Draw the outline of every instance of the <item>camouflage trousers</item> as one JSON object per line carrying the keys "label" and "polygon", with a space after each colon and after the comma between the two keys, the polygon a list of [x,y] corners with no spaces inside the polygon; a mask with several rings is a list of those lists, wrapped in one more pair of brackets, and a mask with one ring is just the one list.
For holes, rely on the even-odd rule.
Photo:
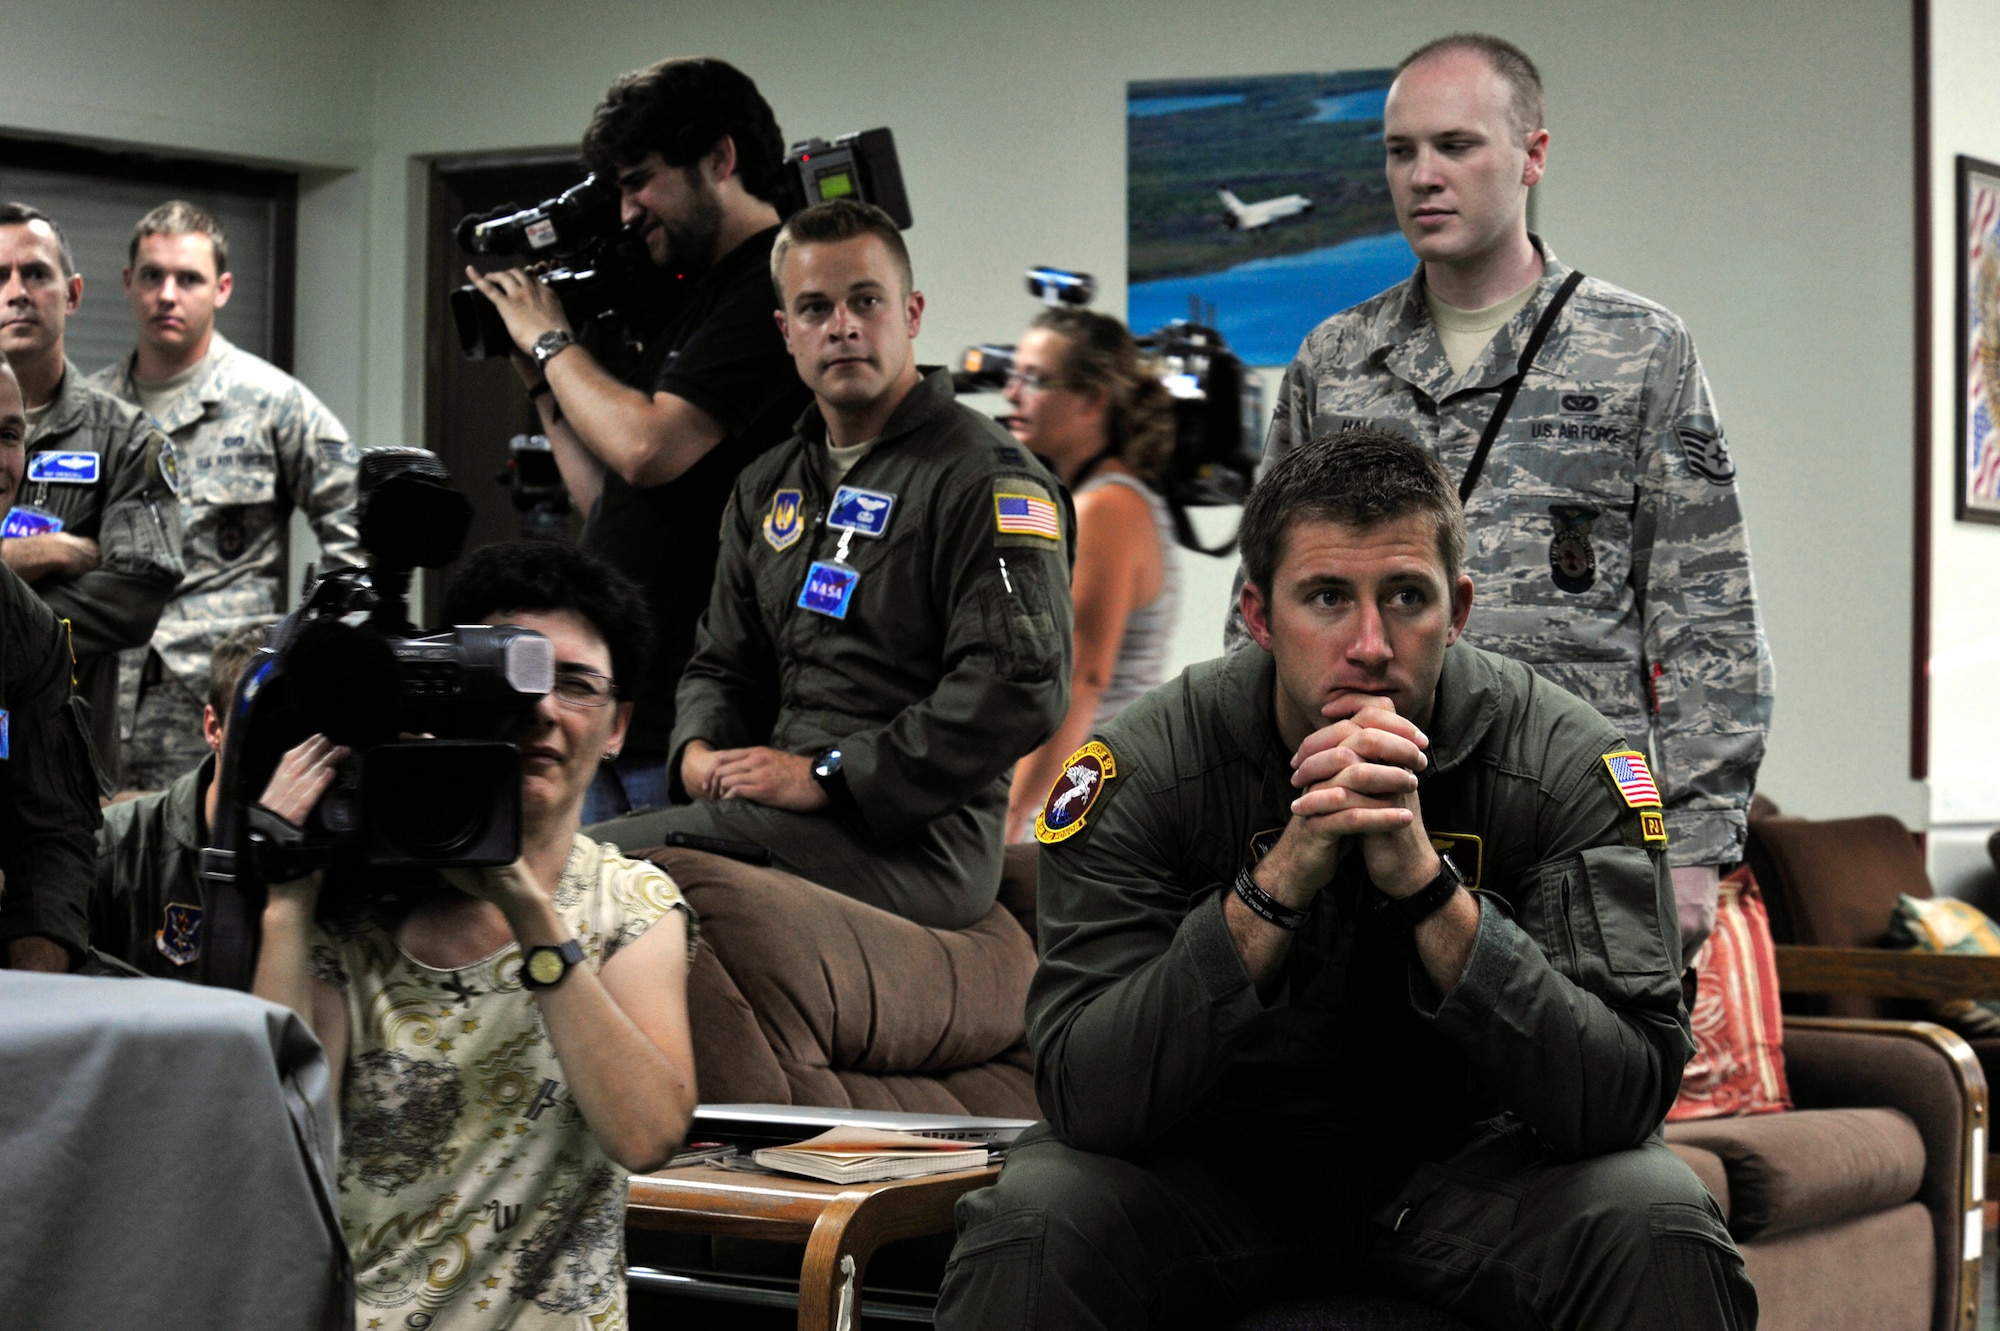
{"label": "camouflage trousers", "polygon": [[148,646],[123,653],[124,667],[120,673],[120,715],[123,720],[122,781],[126,789],[150,791],[164,789],[207,756],[209,750],[203,734],[204,699],[194,694],[165,664],[159,654]]}

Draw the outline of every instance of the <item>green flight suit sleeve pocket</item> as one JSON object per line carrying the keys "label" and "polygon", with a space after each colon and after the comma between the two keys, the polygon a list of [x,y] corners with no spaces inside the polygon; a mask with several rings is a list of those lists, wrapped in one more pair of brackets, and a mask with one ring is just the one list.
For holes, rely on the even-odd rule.
{"label": "green flight suit sleeve pocket", "polygon": [[994,654],[997,674],[1011,682],[1035,682],[1051,679],[1059,672],[1063,653],[1059,621],[1051,598],[1043,559],[1025,555],[1009,561],[1003,557],[981,590],[981,609],[986,638]]}
{"label": "green flight suit sleeve pocket", "polygon": [[1584,894],[1610,975],[1624,979],[1670,975],[1678,971],[1663,932],[1672,917],[1662,914],[1661,892],[1652,855],[1645,850],[1621,846],[1592,848],[1581,853],[1582,865],[1589,890]]}

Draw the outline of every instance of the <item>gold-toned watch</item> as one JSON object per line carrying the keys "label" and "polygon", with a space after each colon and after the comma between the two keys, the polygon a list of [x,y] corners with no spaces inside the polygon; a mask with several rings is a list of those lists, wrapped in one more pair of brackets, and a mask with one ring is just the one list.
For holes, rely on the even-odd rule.
{"label": "gold-toned watch", "polygon": [[572,938],[559,945],[540,945],[530,949],[523,960],[520,977],[523,988],[531,990],[547,988],[560,983],[572,967],[583,962],[585,955],[579,940]]}

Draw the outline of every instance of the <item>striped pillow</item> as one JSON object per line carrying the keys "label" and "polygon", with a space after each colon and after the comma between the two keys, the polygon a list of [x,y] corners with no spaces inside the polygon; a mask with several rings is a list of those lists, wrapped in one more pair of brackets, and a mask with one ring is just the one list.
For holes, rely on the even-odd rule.
{"label": "striped pillow", "polygon": [[[1947,898],[1919,899],[1900,893],[1891,920],[1887,941],[1892,948],[1942,954],[2000,955],[2000,926],[1968,902]],[[2000,1037],[2000,1001],[1938,1000],[1929,1005],[1931,1012],[1942,1022],[1967,1037]]]}
{"label": "striped pillow", "polygon": [[1691,1016],[1696,1051],[1685,1068],[1677,1100],[1667,1115],[1669,1122],[1778,1112],[1792,1108],[1784,1064],[1782,1020],[1773,946],[1766,910],[1750,870],[1744,866],[1721,880],[1714,929],[1692,961],[1697,973],[1697,995]]}

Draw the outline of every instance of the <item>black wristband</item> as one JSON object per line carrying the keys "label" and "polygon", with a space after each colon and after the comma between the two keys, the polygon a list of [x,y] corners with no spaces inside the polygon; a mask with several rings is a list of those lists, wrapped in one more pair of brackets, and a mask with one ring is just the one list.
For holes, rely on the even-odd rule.
{"label": "black wristband", "polygon": [[1239,872],[1234,884],[1234,892],[1252,912],[1279,929],[1289,932],[1297,931],[1308,919],[1308,912],[1287,906],[1263,890],[1254,880],[1252,869],[1247,867]]}
{"label": "black wristband", "polygon": [[1448,854],[1440,854],[1440,870],[1431,882],[1414,894],[1401,898],[1393,898],[1380,893],[1384,905],[1412,930],[1451,901],[1464,883],[1464,877]]}

